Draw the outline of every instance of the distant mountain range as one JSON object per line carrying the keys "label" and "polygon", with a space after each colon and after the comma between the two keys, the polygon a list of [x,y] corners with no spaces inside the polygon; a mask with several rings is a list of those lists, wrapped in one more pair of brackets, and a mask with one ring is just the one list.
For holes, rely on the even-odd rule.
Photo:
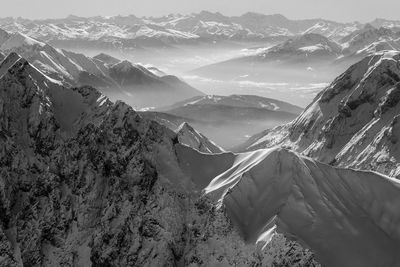
{"label": "distant mountain range", "polygon": [[[196,14],[184,15],[177,14],[160,17],[144,17],[140,18],[133,15],[128,16],[98,17],[83,17],[71,16],[60,19],[32,20],[20,18],[6,18],[0,19],[0,27],[11,32],[20,32],[43,41],[64,47],[76,46],[96,48],[139,49],[150,46],[172,46],[176,44],[191,44],[201,42],[209,42],[226,40],[243,41],[274,41],[284,40],[294,36],[309,33],[321,34],[334,40],[338,40],[364,27],[361,23],[356,22],[350,23],[342,23],[321,19],[291,20],[279,14],[269,15],[254,13],[247,13],[240,16],[225,16],[219,13],[213,13],[205,11]],[[400,22],[377,19],[369,24],[378,27],[399,28]]]}
{"label": "distant mountain range", "polygon": [[192,74],[219,79],[232,79],[246,75],[256,79],[263,76],[272,81],[285,81],[293,79],[297,82],[301,81],[312,82],[322,82],[332,79],[341,73],[350,66],[367,56],[372,55],[377,52],[391,50],[400,50],[400,30],[391,24],[385,23],[373,23],[376,25],[393,26],[390,28],[384,27],[376,28],[372,24],[368,24],[356,30],[341,38],[336,40],[317,33],[307,33],[296,36],[273,46],[249,48],[243,56],[204,66],[191,71]]}

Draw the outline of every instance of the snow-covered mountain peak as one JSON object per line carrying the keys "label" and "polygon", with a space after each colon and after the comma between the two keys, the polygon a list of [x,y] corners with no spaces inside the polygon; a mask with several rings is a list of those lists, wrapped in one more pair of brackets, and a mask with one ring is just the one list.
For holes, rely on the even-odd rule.
{"label": "snow-covered mountain peak", "polygon": [[328,87],[322,92],[320,99],[322,103],[328,102],[340,92],[338,91],[346,91],[354,89],[351,93],[363,91],[365,95],[367,87],[376,90],[381,86],[388,85],[392,85],[400,80],[399,76],[400,72],[398,68],[400,57],[400,52],[396,51],[382,51],[365,58],[361,61],[352,66],[340,76]]}
{"label": "snow-covered mountain peak", "polygon": [[346,36],[339,41],[342,45],[344,54],[350,54],[355,53],[364,56],[378,51],[391,49],[398,50],[400,47],[398,40],[398,35],[390,28],[382,27],[376,28],[369,24],[368,23],[365,27]]}
{"label": "snow-covered mountain peak", "polygon": [[147,44],[165,46],[169,46],[180,43],[191,43],[220,40],[238,40],[242,41],[267,40],[275,39],[282,40],[288,37],[308,32],[316,32],[337,39],[359,28],[357,24],[346,24],[327,21],[319,19],[307,20],[291,20],[279,14],[269,15],[254,13],[247,13],[241,16],[230,17],[217,13],[203,11],[197,14],[183,15],[171,15],[160,17],[145,17],[139,18],[132,15],[126,16],[105,17],[99,16],[87,18],[73,16],[68,18],[44,20],[10,19],[0,21],[0,26],[11,32],[22,32],[40,40],[62,43],[72,40],[90,45],[90,43],[111,45],[116,41],[124,48],[137,48]]}
{"label": "snow-covered mountain peak", "polygon": [[270,62],[281,62],[289,64],[295,64],[301,62],[311,64],[314,62],[318,62],[325,58],[329,58],[333,59],[337,57],[341,54],[342,48],[339,44],[320,34],[312,33],[307,33],[292,38],[282,43],[266,49],[263,51],[256,54],[256,57],[260,60]]}
{"label": "snow-covered mountain peak", "polygon": [[318,46],[324,49],[327,49],[333,52],[339,53],[341,50],[340,46],[337,43],[330,40],[326,37],[320,34],[311,33],[307,33],[294,38],[289,40],[286,42],[282,44],[281,48],[286,49],[291,49],[308,50],[304,48]]}
{"label": "snow-covered mountain peak", "polygon": [[324,162],[332,164],[375,170],[394,176],[399,176],[400,160],[398,156],[396,125],[395,117],[400,114],[400,99],[399,95],[400,81],[400,51],[384,51],[367,57],[351,67],[334,81],[331,85],[321,92],[297,119],[286,125],[260,134],[251,139],[247,145],[252,149],[280,144]]}

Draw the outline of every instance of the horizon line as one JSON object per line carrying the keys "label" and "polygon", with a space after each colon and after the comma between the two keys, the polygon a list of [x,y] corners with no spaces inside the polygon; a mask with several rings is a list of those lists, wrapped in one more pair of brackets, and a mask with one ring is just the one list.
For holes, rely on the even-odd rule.
{"label": "horizon line", "polygon": [[140,19],[161,18],[171,16],[183,16],[198,15],[204,12],[210,13],[216,15],[221,15],[228,18],[238,17],[242,17],[248,14],[252,14],[266,16],[281,16],[288,20],[293,21],[319,20],[323,20],[333,22],[345,24],[356,23],[363,24],[367,24],[373,22],[377,20],[396,21],[400,21],[400,19],[388,19],[379,17],[375,17],[375,18],[366,22],[362,22],[358,20],[350,21],[341,21],[319,17],[293,19],[281,13],[268,14],[259,12],[252,11],[248,11],[237,15],[226,15],[218,11],[214,12],[206,10],[202,10],[198,12],[185,13],[187,14],[179,13],[171,13],[163,15],[156,16],[152,15],[148,16],[149,15],[138,16],[134,14],[130,14],[124,15],[120,14],[112,15],[94,15],[84,16],[72,14],[67,15],[63,17],[59,16],[60,17],[35,18],[30,18],[19,16],[12,16],[0,17],[0,20],[13,19],[13,20],[18,19],[33,21],[59,20],[63,19],[67,19],[73,17],[87,19],[101,17],[107,19],[118,17],[126,17],[133,16]]}

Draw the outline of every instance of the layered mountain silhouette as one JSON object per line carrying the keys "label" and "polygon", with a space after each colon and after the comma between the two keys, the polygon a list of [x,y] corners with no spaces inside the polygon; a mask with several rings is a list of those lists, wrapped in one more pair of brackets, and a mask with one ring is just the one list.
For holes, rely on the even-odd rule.
{"label": "layered mountain silhouette", "polygon": [[234,95],[228,96],[208,95],[195,97],[173,104],[173,105],[141,113],[142,116],[156,121],[166,126],[175,131],[183,122],[187,122],[200,132],[226,149],[234,147],[243,142],[250,136],[266,128],[283,124],[292,120],[303,110],[294,105],[281,101],[257,96],[247,95]]}
{"label": "layered mountain silhouette", "polygon": [[[73,16],[60,19],[38,20],[18,19],[9,18],[0,20],[0,26],[11,32],[20,32],[50,43],[64,47],[78,45],[82,47],[111,49],[109,48],[136,49],[145,49],[152,46],[170,47],[179,44],[188,44],[209,43],[213,41],[260,41],[281,40],[304,33],[312,33],[321,34],[336,40],[362,27],[361,23],[341,23],[320,19],[298,20],[291,20],[279,14],[267,15],[249,12],[240,16],[226,16],[220,13],[215,13],[203,11],[199,13],[187,15],[173,14],[159,18],[149,17],[139,18],[133,15],[127,16],[102,17],[98,16],[89,18]],[[396,25],[396,21],[390,25]]]}
{"label": "layered mountain silhouette", "polygon": [[169,75],[163,75],[159,76],[139,64],[134,64],[128,61],[122,61],[107,55],[103,54],[91,58],[81,54],[55,48],[43,42],[39,41],[21,33],[7,34],[6,38],[0,39],[0,50],[5,53],[16,52],[31,62],[34,66],[47,75],[52,78],[60,81],[69,86],[80,86],[87,85],[97,87],[109,97],[114,100],[123,100],[137,108],[160,106],[171,104],[177,101],[204,94],[176,77]]}

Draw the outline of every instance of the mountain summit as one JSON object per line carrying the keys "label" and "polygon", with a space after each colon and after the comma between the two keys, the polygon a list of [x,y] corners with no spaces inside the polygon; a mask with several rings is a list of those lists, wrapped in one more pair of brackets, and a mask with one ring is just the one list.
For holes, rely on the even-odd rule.
{"label": "mountain summit", "polygon": [[399,168],[397,148],[397,128],[399,111],[400,65],[400,54],[396,51],[386,51],[369,56],[351,67],[334,81],[331,85],[321,92],[299,117],[289,124],[272,129],[253,137],[245,146],[251,149],[273,146],[278,144],[290,147],[304,154],[327,163],[353,167],[377,170],[396,177],[399,173]]}

